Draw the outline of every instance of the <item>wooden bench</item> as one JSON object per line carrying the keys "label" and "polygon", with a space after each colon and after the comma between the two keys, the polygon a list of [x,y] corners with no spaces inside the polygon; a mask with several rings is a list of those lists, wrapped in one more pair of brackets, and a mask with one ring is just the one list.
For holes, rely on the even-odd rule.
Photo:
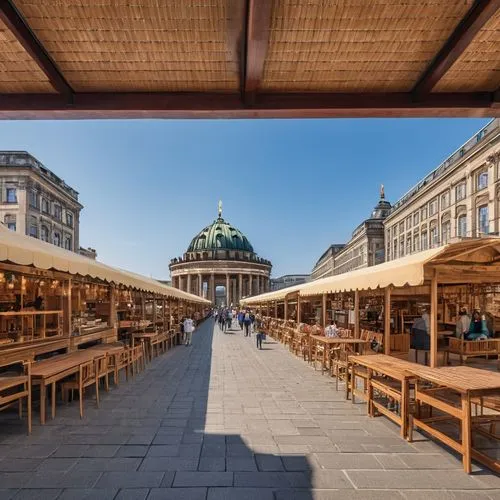
{"label": "wooden bench", "polygon": [[484,357],[494,356],[500,361],[500,339],[474,340],[466,340],[450,337],[449,339],[448,352],[450,353],[459,355],[461,365],[469,357]]}
{"label": "wooden bench", "polygon": [[[462,455],[464,471],[471,473],[471,458],[479,461],[498,473],[500,472],[500,460],[495,456],[490,456],[481,451],[473,448],[472,432],[486,421],[491,423],[491,416],[486,419],[479,415],[472,415],[472,404],[497,402],[500,395],[500,374],[493,372],[465,366],[432,368],[416,365],[413,371],[418,378],[415,388],[415,398],[417,409],[416,415],[410,418],[409,437],[411,441],[414,426],[421,429]],[[449,421],[458,423],[460,430],[460,436],[459,440],[447,434],[441,429],[436,428],[436,424]],[[423,417],[422,407],[428,407],[436,413],[429,411],[427,415]]]}
{"label": "wooden bench", "polygon": [[26,397],[27,406],[28,434],[31,434],[32,426],[31,395],[31,361],[17,361],[1,365],[4,367],[21,364],[23,373],[21,374],[14,373],[10,374],[7,372],[0,375],[0,412],[18,403],[19,418],[23,417],[23,401]]}

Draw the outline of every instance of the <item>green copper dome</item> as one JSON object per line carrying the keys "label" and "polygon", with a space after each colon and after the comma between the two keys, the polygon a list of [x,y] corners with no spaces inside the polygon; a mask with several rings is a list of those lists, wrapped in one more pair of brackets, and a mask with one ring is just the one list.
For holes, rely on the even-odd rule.
{"label": "green copper dome", "polygon": [[204,228],[198,235],[194,237],[189,246],[186,252],[192,252],[221,249],[224,250],[236,250],[253,253],[254,251],[252,246],[244,234],[236,228],[232,226],[220,216],[212,224]]}

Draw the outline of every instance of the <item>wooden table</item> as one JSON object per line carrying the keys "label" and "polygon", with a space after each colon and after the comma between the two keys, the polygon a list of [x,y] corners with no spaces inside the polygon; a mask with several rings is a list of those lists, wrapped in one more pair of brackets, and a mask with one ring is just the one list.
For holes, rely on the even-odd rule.
{"label": "wooden table", "polygon": [[[415,378],[414,369],[416,364],[394,357],[382,354],[351,356],[349,358],[351,372],[352,402],[354,403],[355,395],[359,395],[367,401],[368,414],[373,417],[376,410],[398,424],[401,430],[401,436],[406,438],[408,434],[409,398],[410,381]],[[367,368],[367,386],[366,393],[362,395],[356,391],[356,366],[361,366]],[[399,415],[374,399],[374,389],[399,403],[400,409]],[[380,374],[390,380],[379,378],[374,374]]]}
{"label": "wooden table", "polygon": [[80,364],[90,361],[97,356],[96,351],[86,350],[82,350],[57,356],[34,363],[31,370],[32,385],[40,385],[40,423],[45,425],[45,419],[46,389],[48,385],[52,385],[52,418],[55,418],[56,383],[61,380],[71,375],[78,373]]}
{"label": "wooden table", "polygon": [[327,366],[327,355],[330,347],[337,345],[354,345],[369,344],[370,341],[361,339],[350,338],[332,337],[328,337],[320,335],[309,335],[309,360],[311,360],[312,352],[312,346],[313,342],[322,344],[324,348],[323,352],[322,369],[322,374]]}
{"label": "wooden table", "polygon": [[32,385],[40,385],[40,423],[45,425],[46,415],[46,392],[47,386],[51,385],[51,416],[55,419],[56,384],[63,379],[74,374],[78,373],[80,364],[88,362],[100,356],[111,354],[118,354],[125,349],[121,346],[102,344],[94,347],[52,357],[32,364],[31,371],[31,377]]}
{"label": "wooden table", "polygon": [[[415,392],[415,398],[418,410],[423,403],[446,415],[423,418],[420,413],[410,419],[410,439],[413,426],[425,431],[462,455],[464,471],[471,473],[471,459],[473,458],[489,467],[496,472],[500,472],[500,460],[488,456],[472,447],[472,429],[474,421],[471,411],[471,399],[487,396],[500,396],[500,373],[464,366],[433,368],[416,365],[414,372],[418,377]],[[461,433],[461,442],[455,440],[434,427],[434,423],[453,420],[454,418],[459,421]]]}

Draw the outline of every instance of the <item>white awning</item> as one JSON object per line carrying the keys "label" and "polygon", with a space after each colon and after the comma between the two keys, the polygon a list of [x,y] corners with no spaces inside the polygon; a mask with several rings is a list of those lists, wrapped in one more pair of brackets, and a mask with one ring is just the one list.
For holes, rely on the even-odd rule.
{"label": "white awning", "polygon": [[0,223],[0,261],[27,266],[31,266],[41,269],[54,270],[84,277],[96,278],[109,283],[119,284],[135,289],[168,297],[175,298],[197,303],[210,304],[210,302],[200,297],[182,291],[141,275],[112,267],[37,239],[16,233],[7,229],[4,225]]}

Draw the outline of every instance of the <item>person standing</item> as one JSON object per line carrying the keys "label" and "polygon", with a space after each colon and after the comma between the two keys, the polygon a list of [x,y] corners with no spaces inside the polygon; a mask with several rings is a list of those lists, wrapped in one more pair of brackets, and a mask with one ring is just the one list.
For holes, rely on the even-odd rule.
{"label": "person standing", "polygon": [[242,330],[243,330],[244,312],[241,310],[240,310],[237,315],[237,320],[241,331]]}
{"label": "person standing", "polygon": [[185,340],[185,344],[186,346],[190,346],[192,342],[192,333],[194,330],[194,322],[190,317],[186,317],[183,324]]}
{"label": "person standing", "polygon": [[467,311],[465,307],[461,307],[459,313],[458,319],[456,325],[456,336],[461,339],[462,339],[468,334],[470,326],[471,321],[469,315],[468,317]]}

